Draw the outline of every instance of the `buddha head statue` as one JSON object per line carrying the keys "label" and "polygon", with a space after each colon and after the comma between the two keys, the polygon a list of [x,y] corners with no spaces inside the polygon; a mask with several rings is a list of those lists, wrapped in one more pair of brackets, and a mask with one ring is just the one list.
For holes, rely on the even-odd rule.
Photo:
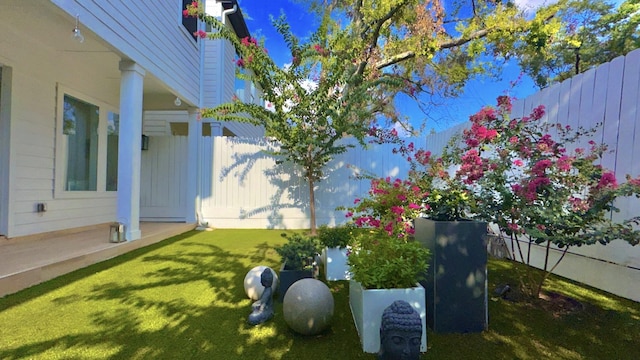
{"label": "buddha head statue", "polygon": [[420,316],[414,308],[408,303],[402,300],[396,300],[383,311],[380,330],[380,350],[378,355],[378,359],[385,360],[389,359],[418,360],[420,357],[420,350],[422,335],[422,322]]}

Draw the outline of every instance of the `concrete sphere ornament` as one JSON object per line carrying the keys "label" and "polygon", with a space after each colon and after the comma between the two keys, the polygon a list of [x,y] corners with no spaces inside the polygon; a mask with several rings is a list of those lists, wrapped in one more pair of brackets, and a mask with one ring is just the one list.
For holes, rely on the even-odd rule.
{"label": "concrete sphere ornament", "polygon": [[316,279],[306,278],[298,281],[291,285],[284,297],[283,302],[283,313],[285,321],[292,330],[303,335],[315,335],[323,331],[330,325],[334,312],[334,300],[330,290],[323,282]]}
{"label": "concrete sphere ornament", "polygon": [[[244,287],[246,295],[252,300],[256,300],[260,299],[265,288],[261,283],[261,275],[264,270],[269,267],[262,265],[253,268],[247,273],[244,279]],[[278,278],[275,272],[271,269],[273,276],[273,281],[272,288],[277,289],[278,282]]]}

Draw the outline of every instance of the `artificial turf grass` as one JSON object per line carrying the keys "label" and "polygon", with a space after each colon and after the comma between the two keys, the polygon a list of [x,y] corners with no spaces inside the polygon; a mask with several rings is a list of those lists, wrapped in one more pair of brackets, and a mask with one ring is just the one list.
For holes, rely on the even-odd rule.
{"label": "artificial turf grass", "polygon": [[[258,327],[250,327],[246,322],[251,302],[244,293],[243,282],[245,274],[253,267],[261,264],[279,269],[279,258],[272,248],[284,242],[279,230],[216,230],[212,232],[191,232],[86,268],[0,299],[0,359],[245,359],[374,359],[374,355],[362,353],[348,304],[348,281],[329,282],[335,301],[335,312],[332,326],[320,335],[308,337],[295,334],[284,322],[281,303],[276,301],[274,319]],[[574,296],[585,304],[585,311],[557,317],[532,303],[498,300],[489,302],[489,330],[479,334],[436,334],[428,331],[428,350],[423,359],[636,359],[640,345],[637,329],[640,322],[640,304],[612,296],[553,276],[549,283],[552,289]],[[491,260],[489,264],[490,293],[496,284],[515,283],[522,264]]]}

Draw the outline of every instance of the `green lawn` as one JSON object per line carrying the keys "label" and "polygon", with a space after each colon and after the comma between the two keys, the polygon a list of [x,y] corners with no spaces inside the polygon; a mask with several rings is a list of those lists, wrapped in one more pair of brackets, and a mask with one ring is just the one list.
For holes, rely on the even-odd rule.
{"label": "green lawn", "polygon": [[[279,270],[279,259],[272,247],[284,241],[278,230],[217,230],[210,232],[191,232],[78,271],[0,299],[0,359],[326,359],[374,359],[373,354],[362,354],[348,305],[348,283],[336,282],[330,284],[335,300],[335,315],[331,328],[320,336],[307,337],[295,335],[283,321],[281,304],[276,302],[276,318],[256,328],[246,324],[251,302],[244,293],[243,278],[252,267],[262,264]],[[494,299],[489,302],[490,330],[480,334],[450,335],[428,333],[428,350],[423,359],[637,359],[640,355],[640,304],[619,298],[552,276],[550,285],[582,302],[584,310],[559,316],[535,304]],[[514,283],[514,273],[522,268],[508,261],[491,261],[489,265],[489,289],[500,283]]]}

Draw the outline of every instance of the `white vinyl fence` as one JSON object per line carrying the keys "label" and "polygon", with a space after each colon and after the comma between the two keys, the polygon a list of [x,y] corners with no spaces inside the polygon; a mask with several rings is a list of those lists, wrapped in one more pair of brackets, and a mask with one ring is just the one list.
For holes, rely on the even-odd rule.
{"label": "white vinyl fence", "polygon": [[[514,104],[512,116],[519,117],[529,114],[530,110],[539,105],[544,105],[547,112],[544,120],[554,123],[589,129],[596,127],[597,131],[592,139],[598,143],[606,143],[610,151],[603,156],[601,163],[602,167],[615,171],[618,182],[624,182],[627,174],[636,177],[640,174],[640,112],[637,107],[640,102],[640,48],[623,57],[619,57],[610,62],[541,91]],[[614,241],[606,246],[599,244],[577,248],[571,248],[556,270],[555,273],[640,302],[640,246],[633,247],[622,241]],[[621,220],[640,215],[640,200],[633,198],[625,198],[617,201],[615,205],[620,208],[620,213],[612,213],[613,219]],[[532,246],[532,265],[542,268],[544,264],[544,249],[540,246]],[[551,255],[550,264],[554,264],[561,252],[555,248]],[[526,256],[528,242],[522,241],[523,251]],[[588,148],[588,139],[584,139],[584,143],[576,146]]]}
{"label": "white vinyl fence", "polygon": [[[276,158],[268,153],[274,148],[264,139],[214,137],[204,139],[204,179],[202,200],[203,218],[211,226],[218,228],[309,228],[309,192],[307,184],[290,164],[276,164]],[[317,184],[315,193],[317,223],[333,225],[345,222],[345,211],[336,211],[336,207],[353,205],[354,199],[367,193],[369,186],[369,180],[356,178],[358,174],[372,174],[376,176],[404,177],[408,171],[407,164],[399,155],[391,153],[394,146],[371,144],[369,149],[365,150],[358,147],[336,157],[325,169],[325,179]],[[208,155],[213,155],[213,159],[206,159]]]}
{"label": "white vinyl fence", "polygon": [[[250,139],[216,137],[204,139],[202,208],[204,220],[215,228],[309,228],[309,206],[307,186],[288,165],[278,165],[268,151],[272,147],[263,139]],[[539,105],[544,105],[547,111],[545,121],[578,127],[590,128],[602,123],[593,140],[605,142],[611,150],[601,161],[604,167],[615,171],[620,183],[626,175],[640,176],[640,124],[640,113],[637,106],[640,101],[640,48],[599,67],[555,85],[514,103],[512,117],[522,117]],[[392,145],[372,145],[367,151],[357,147],[335,159],[327,168],[327,179],[317,184],[316,197],[317,223],[334,225],[345,222],[344,212],[334,210],[339,206],[351,206],[355,198],[363,196],[369,188],[369,181],[356,179],[355,174],[364,172],[383,177],[405,177],[408,163],[392,152]],[[571,249],[555,273],[640,302],[640,246],[633,247],[621,241],[615,241],[607,246],[597,245]],[[467,123],[413,142],[437,154],[452,135],[470,125]],[[640,214],[640,206],[637,199],[623,199],[616,204],[622,211],[613,215],[617,220]],[[544,251],[536,245],[532,250],[532,265],[542,267]],[[559,251],[554,250],[551,261],[558,257]]]}

